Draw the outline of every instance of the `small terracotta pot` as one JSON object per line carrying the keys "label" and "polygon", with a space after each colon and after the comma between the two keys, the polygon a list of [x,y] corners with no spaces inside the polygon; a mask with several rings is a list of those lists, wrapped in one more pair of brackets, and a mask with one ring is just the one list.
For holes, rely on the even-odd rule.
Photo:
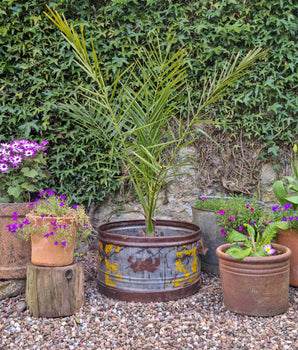
{"label": "small terracotta pot", "polygon": [[38,216],[34,216],[30,215],[30,225],[47,227],[47,233],[54,231],[51,222],[58,220],[66,224],[71,236],[69,245],[68,243],[65,247],[60,244],[55,245],[55,233],[53,236],[45,237],[43,236],[45,235],[44,231],[38,232],[31,236],[31,245],[32,249],[31,260],[32,264],[43,266],[64,266],[72,264],[73,260],[76,234],[78,227],[73,224],[73,218],[69,217],[46,217],[42,218]]}
{"label": "small terracotta pot", "polygon": [[272,247],[277,250],[280,254],[266,257],[248,257],[241,260],[232,257],[224,252],[232,245],[228,244],[224,244],[217,248],[216,252],[219,258],[219,264],[224,302],[226,308],[236,313],[254,316],[271,316],[286,312],[288,308],[289,286],[289,274],[291,253],[290,249],[284,246],[272,243]]}
{"label": "small terracotta pot", "polygon": [[277,236],[276,243],[283,245],[287,247],[292,251],[292,255],[290,259],[290,285],[296,287],[298,287],[298,232],[294,230],[279,230],[279,232]]}

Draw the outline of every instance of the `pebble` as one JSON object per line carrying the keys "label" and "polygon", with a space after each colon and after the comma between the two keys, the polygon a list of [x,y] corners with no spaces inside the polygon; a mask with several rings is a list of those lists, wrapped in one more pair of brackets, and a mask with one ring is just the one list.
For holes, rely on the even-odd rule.
{"label": "pebble", "polygon": [[144,303],[124,302],[110,299],[100,294],[97,289],[95,278],[96,257],[87,253],[86,257],[81,258],[88,273],[85,274],[85,303],[78,313],[72,316],[60,318],[37,318],[31,317],[25,307],[25,295],[0,300],[0,349],[45,350],[58,350],[62,349],[81,350],[136,350],[186,350],[190,349],[210,350],[214,349],[261,350],[298,350],[298,288],[290,287],[289,306],[287,313],[271,317],[252,317],[235,314],[225,309],[223,302],[219,277],[211,274],[202,273],[203,281],[202,287],[195,295],[175,301],[152,303]]}

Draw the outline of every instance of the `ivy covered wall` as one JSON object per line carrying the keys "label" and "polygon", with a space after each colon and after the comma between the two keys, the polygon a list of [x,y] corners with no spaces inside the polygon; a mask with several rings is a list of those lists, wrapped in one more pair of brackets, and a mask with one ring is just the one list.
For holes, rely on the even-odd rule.
{"label": "ivy covered wall", "polygon": [[232,98],[220,102],[210,111],[210,115],[219,123],[218,128],[229,133],[231,140],[240,133],[249,142],[260,141],[263,150],[259,157],[266,159],[273,157],[280,161],[280,148],[297,140],[298,122],[296,113],[297,105],[297,54],[296,50],[297,24],[295,16],[298,5],[294,0],[258,0],[254,1],[222,0],[180,1],[160,0],[88,0],[60,0],[45,2],[36,1],[2,0],[0,4],[0,143],[21,137],[36,140],[45,139],[49,141],[48,164],[51,175],[46,186],[71,196],[73,200],[86,204],[102,201],[106,194],[119,188],[119,181],[113,176],[119,172],[119,164],[110,172],[97,160],[106,147],[74,125],[70,118],[59,109],[59,103],[78,98],[78,85],[88,85],[85,75],[75,64],[71,50],[59,32],[44,15],[46,4],[64,14],[77,27],[83,25],[86,37],[93,36],[107,79],[132,62],[140,45],[145,45],[149,35],[158,35],[163,44],[175,35],[175,46],[186,45],[190,53],[188,61],[189,69],[189,84],[192,89],[199,89],[202,83],[202,77],[206,72],[211,74],[216,61],[220,64],[232,53],[240,51],[243,55],[255,46],[272,47],[264,62],[257,65],[256,69],[234,86]]}

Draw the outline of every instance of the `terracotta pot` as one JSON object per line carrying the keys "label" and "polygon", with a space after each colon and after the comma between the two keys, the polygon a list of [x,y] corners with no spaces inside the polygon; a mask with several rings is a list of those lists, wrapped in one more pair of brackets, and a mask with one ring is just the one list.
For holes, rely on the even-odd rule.
{"label": "terracotta pot", "polygon": [[26,264],[30,262],[31,254],[31,243],[20,240],[13,236],[8,230],[6,226],[14,223],[13,218],[13,213],[17,212],[20,219],[25,219],[25,215],[30,211],[29,203],[0,203],[0,279],[10,280],[11,279],[21,279],[26,277]]}
{"label": "terracotta pot", "polygon": [[156,222],[157,237],[146,237],[143,232],[145,225],[144,220],[115,222],[99,226],[98,260],[97,283],[100,291],[107,296],[121,300],[148,302],[173,300],[185,297],[197,292],[201,284],[201,263],[199,254],[202,244],[200,228],[193,224],[183,222],[160,220]]}
{"label": "terracotta pot", "polygon": [[290,259],[291,253],[290,249],[284,246],[276,244],[271,245],[281,254],[267,257],[247,257],[242,260],[236,259],[224,252],[232,245],[228,244],[224,244],[217,248],[216,252],[219,258],[219,266],[225,307],[233,312],[253,316],[271,316],[286,312],[288,308],[289,286],[289,279]]}
{"label": "terracotta pot", "polygon": [[38,227],[42,227],[42,226],[47,228],[46,232],[48,233],[52,231],[54,232],[51,222],[58,220],[66,224],[68,229],[70,233],[70,243],[65,247],[60,244],[55,245],[55,233],[53,236],[45,237],[43,236],[45,235],[44,231],[38,232],[32,235],[31,238],[32,251],[31,260],[32,264],[43,266],[64,266],[72,264],[73,260],[76,234],[78,227],[72,223],[73,219],[70,217],[59,218],[53,217],[46,217],[42,218],[38,216],[33,217],[30,213],[30,224]]}
{"label": "terracotta pot", "polygon": [[287,247],[292,251],[292,255],[290,259],[290,285],[296,287],[298,287],[298,232],[294,230],[279,230],[279,232],[276,239],[276,243],[283,245]]}

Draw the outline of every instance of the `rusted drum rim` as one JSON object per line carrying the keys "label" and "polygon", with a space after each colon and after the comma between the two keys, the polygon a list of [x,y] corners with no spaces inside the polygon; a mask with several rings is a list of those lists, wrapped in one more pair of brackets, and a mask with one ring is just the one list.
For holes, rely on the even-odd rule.
{"label": "rusted drum rim", "polygon": [[[127,221],[122,221],[107,223],[99,226],[98,231],[100,241],[116,245],[136,247],[165,247],[189,244],[197,241],[201,236],[201,231],[200,227],[192,223],[168,220],[156,220],[156,227],[169,227],[175,230],[179,229],[192,231],[190,233],[181,235],[165,236],[144,236],[126,235],[124,231],[129,231],[130,227],[139,227],[145,230],[145,220],[131,220]],[[114,229],[118,229],[123,227],[123,234],[115,234],[111,232]]]}
{"label": "rusted drum rim", "polygon": [[243,259],[238,259],[234,258],[228,254],[224,252],[230,248],[233,245],[228,243],[223,245],[222,245],[217,248],[216,251],[217,256],[222,259],[231,261],[248,263],[255,263],[262,264],[273,263],[287,260],[291,257],[292,253],[290,249],[288,247],[278,244],[275,243],[271,244],[273,248],[282,253],[282,254],[275,255],[263,257],[246,257]]}
{"label": "rusted drum rim", "polygon": [[176,288],[172,290],[154,290],[144,291],[134,290],[136,291],[119,289],[109,286],[97,281],[98,289],[100,292],[110,298],[113,298],[119,300],[132,302],[162,302],[180,299],[192,295],[198,291],[202,283],[202,277],[200,276],[196,281],[185,286],[180,288]]}

